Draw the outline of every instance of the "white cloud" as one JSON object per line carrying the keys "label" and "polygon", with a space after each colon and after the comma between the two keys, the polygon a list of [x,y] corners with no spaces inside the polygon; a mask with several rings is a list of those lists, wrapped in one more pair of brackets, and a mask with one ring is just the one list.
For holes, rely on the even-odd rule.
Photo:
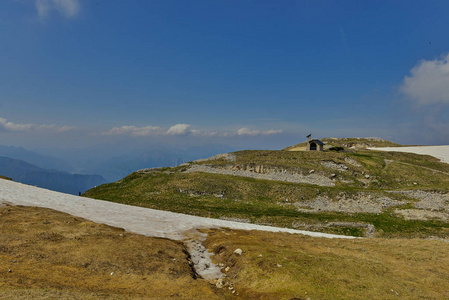
{"label": "white cloud", "polygon": [[78,0],[36,0],[35,5],[37,10],[40,17],[43,18],[47,17],[51,10],[56,10],[66,17],[69,18],[75,17],[79,13],[80,9],[80,5]]}
{"label": "white cloud", "polygon": [[423,60],[410,70],[411,75],[405,77],[403,82],[400,87],[400,91],[411,98],[411,100],[420,105],[439,104],[449,104],[449,54],[438,59],[432,60]]}
{"label": "white cloud", "polygon": [[254,136],[259,134],[261,132],[257,130],[251,130],[247,128],[242,128],[237,131],[237,135],[249,135]]}
{"label": "white cloud", "polygon": [[130,126],[124,126],[120,127],[115,127],[110,130],[101,134],[106,135],[129,135],[135,137],[142,137],[146,136],[157,135],[161,133],[161,128],[156,126],[146,126],[142,127]]}
{"label": "white cloud", "polygon": [[191,125],[187,124],[177,124],[172,126],[167,130],[166,134],[169,135],[186,135],[193,132],[190,128],[191,128]]}
{"label": "white cloud", "polygon": [[43,124],[44,125],[30,124],[32,123],[26,124],[19,124],[11,122],[4,118],[0,118],[0,131],[18,132],[37,131],[58,132],[58,133],[63,132],[70,130],[75,128],[67,125],[62,126],[58,126],[53,124],[49,125]]}
{"label": "white cloud", "polygon": [[283,132],[283,130],[270,130],[262,132],[263,135],[268,135],[279,134]]}
{"label": "white cloud", "polygon": [[282,130],[269,130],[265,131],[255,130],[251,130],[247,128],[242,128],[237,131],[237,135],[241,136],[244,135],[254,136],[259,135],[268,135],[279,134],[283,132]]}
{"label": "white cloud", "polygon": [[3,118],[0,118],[0,128],[6,131],[23,131],[30,130],[33,126],[33,124],[16,124],[12,122],[8,122],[7,119]]}
{"label": "white cloud", "polygon": [[72,126],[63,125],[65,126],[60,127],[56,127],[56,125],[50,125],[51,127],[56,128],[56,131],[59,132],[65,132],[71,130],[76,128]]}
{"label": "white cloud", "polygon": [[136,137],[153,136],[160,135],[158,136],[167,135],[186,135],[190,134],[205,135],[208,133],[206,132],[199,132],[201,131],[191,129],[191,125],[187,124],[177,124],[172,126],[167,130],[157,126],[146,126],[142,127],[130,126],[115,127],[105,132],[101,133],[101,135],[126,135]]}
{"label": "white cloud", "polygon": [[105,132],[100,133],[100,135],[121,136],[119,135],[126,136],[140,137],[151,136],[184,136],[189,135],[205,137],[212,137],[219,136],[223,137],[244,136],[271,135],[283,133],[283,130],[268,130],[264,131],[256,130],[251,130],[247,128],[242,128],[236,131],[231,132],[227,131],[221,131],[217,130],[213,131],[209,130],[202,130],[192,129],[192,125],[188,124],[177,124],[166,129],[156,126],[147,126],[143,127],[129,126],[115,127]]}

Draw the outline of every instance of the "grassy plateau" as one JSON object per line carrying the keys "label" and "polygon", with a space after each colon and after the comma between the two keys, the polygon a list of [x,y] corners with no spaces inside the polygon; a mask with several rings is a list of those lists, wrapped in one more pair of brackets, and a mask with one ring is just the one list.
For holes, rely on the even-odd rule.
{"label": "grassy plateau", "polygon": [[[366,224],[374,224],[374,236],[383,237],[418,237],[425,238],[431,236],[446,238],[449,233],[449,223],[443,218],[418,218],[406,219],[397,211],[414,209],[419,200],[400,191],[423,191],[443,195],[447,194],[449,185],[449,164],[443,163],[434,157],[407,153],[349,149],[339,152],[330,151],[320,152],[290,151],[260,151],[256,150],[235,152],[233,160],[222,158],[193,162],[178,167],[154,169],[147,172],[136,172],[119,181],[101,186],[87,191],[84,196],[128,204],[214,218],[242,220],[246,222],[359,236],[366,236]],[[332,178],[333,186],[325,186],[317,184],[289,182],[248,177],[259,166],[263,166],[264,170],[270,170],[276,174],[313,174],[326,179]],[[231,174],[204,172],[185,172],[193,166],[206,166],[215,170],[242,169],[250,170],[245,173]],[[342,199],[355,199],[361,201],[360,210],[348,205],[329,210],[330,205],[340,205]],[[323,197],[327,202],[327,206],[321,207],[311,205]],[[364,209],[364,200],[369,205],[377,205],[375,210]],[[386,197],[391,203],[387,205],[378,204]],[[440,207],[439,212],[446,213],[445,208]],[[348,223],[348,227],[341,224]]]}

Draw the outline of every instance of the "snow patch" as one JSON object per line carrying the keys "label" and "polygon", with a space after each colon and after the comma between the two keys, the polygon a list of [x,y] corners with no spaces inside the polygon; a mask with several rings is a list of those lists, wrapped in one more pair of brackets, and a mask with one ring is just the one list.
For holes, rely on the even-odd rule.
{"label": "snow patch", "polygon": [[433,156],[439,159],[445,163],[449,163],[449,145],[442,145],[438,146],[421,146],[399,147],[377,147],[379,148],[370,147],[366,149],[374,150],[383,151],[402,152]]}
{"label": "snow patch", "polygon": [[94,222],[122,228],[130,232],[155,237],[161,237],[176,240],[186,241],[191,256],[198,274],[206,278],[212,279],[221,277],[218,267],[213,264],[210,259],[211,254],[200,243],[206,237],[200,234],[192,237],[192,233],[201,228],[225,228],[247,230],[258,230],[276,232],[284,232],[300,234],[316,237],[354,239],[354,237],[282,228],[244,223],[200,217],[127,205],[66,194],[11,181],[0,179],[0,203],[48,208],[68,213],[72,215],[84,218]]}

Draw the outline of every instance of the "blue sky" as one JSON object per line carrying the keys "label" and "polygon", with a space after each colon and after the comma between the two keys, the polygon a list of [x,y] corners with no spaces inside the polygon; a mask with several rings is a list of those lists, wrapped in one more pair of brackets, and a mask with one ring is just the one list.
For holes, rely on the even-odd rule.
{"label": "blue sky", "polygon": [[148,141],[164,143],[221,143],[244,147],[280,148],[300,142],[310,133],[315,137],[361,137],[376,136],[407,144],[449,144],[449,1],[181,1],[5,0],[0,2],[0,144],[33,147],[55,146],[60,147],[85,146],[101,143],[123,141],[130,143]]}

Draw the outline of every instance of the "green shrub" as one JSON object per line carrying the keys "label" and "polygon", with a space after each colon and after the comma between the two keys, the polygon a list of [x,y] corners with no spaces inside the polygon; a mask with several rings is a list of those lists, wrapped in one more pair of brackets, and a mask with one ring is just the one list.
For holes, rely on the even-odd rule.
{"label": "green shrub", "polygon": [[344,147],[337,146],[329,148],[330,151],[337,151],[337,152],[345,150],[344,149]]}

